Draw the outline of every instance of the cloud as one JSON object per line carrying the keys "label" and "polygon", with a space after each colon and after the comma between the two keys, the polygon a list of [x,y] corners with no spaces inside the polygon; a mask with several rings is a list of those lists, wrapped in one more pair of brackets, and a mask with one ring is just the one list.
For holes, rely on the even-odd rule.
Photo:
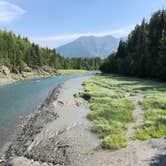
{"label": "cloud", "polygon": [[31,40],[36,43],[37,43],[42,46],[48,46],[50,48],[54,48],[64,44],[72,41],[82,36],[96,36],[100,37],[98,36],[112,35],[112,36],[120,38],[121,37],[127,36],[134,27],[136,25],[132,25],[130,26],[118,29],[112,30],[113,31],[99,32],[91,32],[81,33],[77,33],[64,35],[60,35],[54,36],[56,35],[50,36],[36,37],[32,37]]}
{"label": "cloud", "polygon": [[9,23],[16,19],[20,16],[26,13],[26,11],[20,7],[16,5],[6,1],[2,0],[2,1],[0,0],[0,23]]}

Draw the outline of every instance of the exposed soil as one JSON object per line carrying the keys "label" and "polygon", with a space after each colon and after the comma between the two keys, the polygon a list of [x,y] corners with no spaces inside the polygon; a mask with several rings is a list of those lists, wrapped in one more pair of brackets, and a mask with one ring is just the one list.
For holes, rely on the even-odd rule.
{"label": "exposed soil", "polygon": [[144,111],[141,107],[139,103],[144,97],[142,94],[138,94],[135,96],[130,96],[130,94],[126,94],[125,97],[126,98],[130,100],[134,103],[136,108],[135,109],[133,113],[134,115],[135,121],[131,123],[129,123],[128,130],[127,134],[129,138],[133,136],[135,134],[136,126],[143,125],[144,123]]}

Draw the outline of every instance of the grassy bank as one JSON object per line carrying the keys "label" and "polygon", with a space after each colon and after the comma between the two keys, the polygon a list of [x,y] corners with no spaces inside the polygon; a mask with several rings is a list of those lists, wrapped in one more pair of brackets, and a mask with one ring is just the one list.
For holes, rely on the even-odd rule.
{"label": "grassy bank", "polygon": [[88,72],[87,70],[59,70],[56,72],[52,72],[48,73],[50,72],[40,73],[36,71],[38,70],[33,70],[29,72],[22,72],[22,74],[9,73],[8,75],[4,75],[3,73],[0,73],[0,78],[12,78],[12,79],[17,81],[25,79],[30,79],[44,77],[49,77],[57,75],[66,74],[84,74]]}
{"label": "grassy bank", "polygon": [[133,102],[125,96],[137,96],[141,94],[145,97],[139,101],[140,106],[145,113],[144,120],[144,124],[139,126],[135,126],[136,130],[135,134],[133,136],[134,138],[143,140],[152,137],[159,138],[166,135],[166,84],[158,82],[147,80],[125,77],[113,75],[105,75],[101,76],[99,75],[93,77],[89,80],[84,83],[84,91],[79,93],[80,96],[89,101],[91,110],[92,110],[87,116],[88,119],[94,122],[92,129],[93,132],[97,133],[102,140],[102,148],[117,149],[126,146],[128,141],[127,130],[128,132],[128,126],[130,122],[134,122],[136,117],[134,117],[133,112],[135,110],[135,106]]}
{"label": "grassy bank", "polygon": [[135,137],[136,138],[142,140],[146,140],[152,137],[153,138],[160,138],[166,135],[166,93],[164,93],[165,90],[162,92],[157,92],[150,94],[145,95],[145,99],[142,101],[140,103],[143,108],[145,112],[144,121],[144,125],[140,126],[137,127],[137,131]]}
{"label": "grassy bank", "polygon": [[60,70],[58,70],[58,74],[84,74],[88,72],[87,70],[82,70],[70,69],[66,70],[62,69]]}

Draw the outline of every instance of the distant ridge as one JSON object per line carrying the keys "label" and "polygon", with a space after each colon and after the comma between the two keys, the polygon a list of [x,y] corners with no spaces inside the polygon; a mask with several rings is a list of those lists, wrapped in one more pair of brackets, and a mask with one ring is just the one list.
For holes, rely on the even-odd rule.
{"label": "distant ridge", "polygon": [[89,57],[87,58],[98,57],[104,58],[106,57],[112,52],[116,51],[117,50],[120,39],[114,37],[110,35],[106,35],[108,36],[97,37],[93,36],[84,36],[77,39],[72,42],[69,43],[59,47],[55,50],[63,56],[68,57]]}

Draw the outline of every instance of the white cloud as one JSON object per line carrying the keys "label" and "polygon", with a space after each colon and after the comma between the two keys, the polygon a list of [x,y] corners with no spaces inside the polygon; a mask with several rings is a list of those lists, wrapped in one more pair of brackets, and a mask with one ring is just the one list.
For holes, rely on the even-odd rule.
{"label": "white cloud", "polygon": [[120,29],[116,29],[111,31],[103,32],[92,32],[82,33],[78,33],[63,35],[51,36],[37,37],[33,37],[30,39],[36,43],[40,44],[42,46],[47,46],[51,48],[54,48],[64,44],[72,41],[82,36],[98,36],[113,35],[114,37],[118,37],[118,38],[122,37],[127,36],[134,27],[136,25],[132,25],[132,26],[125,27]]}
{"label": "white cloud", "polygon": [[0,0],[0,23],[9,23],[17,18],[22,15],[25,14],[26,11],[20,7],[16,5],[6,1],[2,0],[2,1]]}

